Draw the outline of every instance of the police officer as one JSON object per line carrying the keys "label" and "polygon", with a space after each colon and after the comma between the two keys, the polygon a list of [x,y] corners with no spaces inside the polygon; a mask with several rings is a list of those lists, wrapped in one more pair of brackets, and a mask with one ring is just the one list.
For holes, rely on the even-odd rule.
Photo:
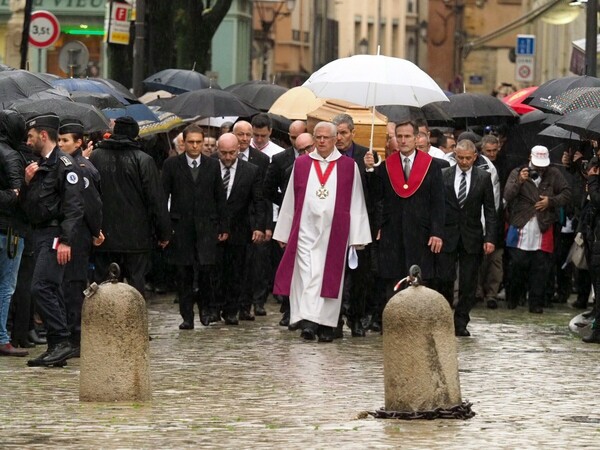
{"label": "police officer", "polygon": [[73,158],[79,170],[83,184],[82,196],[84,205],[84,216],[82,221],[76,226],[74,239],[72,243],[71,260],[66,264],[62,287],[65,301],[67,322],[70,335],[70,341],[73,348],[73,357],[79,357],[81,330],[81,313],[84,296],[83,292],[87,285],[88,268],[92,244],[99,245],[103,242],[104,237],[101,231],[102,217],[102,202],[99,191],[100,185],[100,176],[97,170],[89,160],[84,157],[82,153],[84,129],[82,122],[76,119],[63,119],[60,124],[58,143],[59,149]]}
{"label": "police officer", "polygon": [[73,158],[60,150],[57,146],[57,132],[60,122],[58,116],[53,113],[44,113],[32,117],[26,121],[27,135],[27,143],[41,160],[28,165],[25,170],[25,184],[21,193],[22,205],[32,226],[36,260],[31,287],[31,295],[47,328],[48,349],[40,356],[27,362],[29,366],[63,366],[74,351],[69,341],[70,334],[67,325],[64,300],[61,287],[66,265],[71,259],[76,230],[84,215],[81,179],[77,166]]}

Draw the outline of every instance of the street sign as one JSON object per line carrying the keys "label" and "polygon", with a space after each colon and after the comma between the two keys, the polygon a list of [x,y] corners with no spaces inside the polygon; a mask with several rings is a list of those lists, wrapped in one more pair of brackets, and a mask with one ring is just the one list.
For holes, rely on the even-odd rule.
{"label": "street sign", "polygon": [[516,55],[535,55],[535,39],[536,39],[535,35],[525,35],[519,34],[517,36]]}
{"label": "street sign", "polygon": [[517,41],[515,51],[516,56],[515,61],[515,80],[519,82],[528,82],[530,83],[534,81],[535,44],[536,37],[533,35],[523,35],[519,34],[517,37]]}
{"label": "street sign", "polygon": [[32,12],[29,33],[29,43],[36,48],[45,48],[54,44],[60,35],[60,27],[58,19],[52,13],[42,10]]}
{"label": "street sign", "polygon": [[127,3],[122,3],[113,1],[110,3],[108,23],[108,30],[105,36],[106,43],[117,44],[128,45],[130,38],[131,6]]}

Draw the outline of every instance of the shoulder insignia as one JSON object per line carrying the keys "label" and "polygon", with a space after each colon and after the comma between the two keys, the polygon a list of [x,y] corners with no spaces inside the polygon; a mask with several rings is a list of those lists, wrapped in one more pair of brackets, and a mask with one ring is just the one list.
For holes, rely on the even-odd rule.
{"label": "shoulder insignia", "polygon": [[86,167],[86,165],[84,164],[79,164],[80,167]]}
{"label": "shoulder insignia", "polygon": [[84,182],[84,189],[87,189],[88,188],[90,183],[88,178],[84,176],[83,178]]}
{"label": "shoulder insignia", "polygon": [[64,164],[67,167],[71,166],[73,164],[67,156],[61,156],[60,159]]}
{"label": "shoulder insignia", "polygon": [[69,183],[74,185],[75,184],[79,181],[78,175],[74,172],[68,172],[66,176],[66,179]]}

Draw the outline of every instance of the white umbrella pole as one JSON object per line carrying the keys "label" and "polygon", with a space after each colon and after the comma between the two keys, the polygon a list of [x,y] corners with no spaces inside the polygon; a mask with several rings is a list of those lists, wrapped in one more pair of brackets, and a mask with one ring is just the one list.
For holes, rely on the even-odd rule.
{"label": "white umbrella pole", "polygon": [[[372,109],[372,119],[370,137],[370,143],[369,150],[372,154],[373,150],[374,128],[375,116],[375,107],[373,104]],[[373,103],[375,103],[377,86],[375,83],[374,92],[374,99]],[[378,159],[380,160],[375,163],[375,166],[381,165],[382,159]],[[381,55],[380,54],[380,47],[378,44],[377,49],[377,56]]]}

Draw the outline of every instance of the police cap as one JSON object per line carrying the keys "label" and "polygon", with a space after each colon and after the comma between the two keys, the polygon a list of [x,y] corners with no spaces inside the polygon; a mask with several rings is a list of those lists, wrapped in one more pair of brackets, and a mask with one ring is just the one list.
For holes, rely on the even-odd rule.
{"label": "police cap", "polygon": [[71,133],[76,134],[84,134],[84,127],[81,121],[77,119],[64,119],[60,121],[59,134],[67,134]]}
{"label": "police cap", "polygon": [[58,130],[60,123],[60,119],[55,113],[49,112],[48,113],[44,113],[33,116],[26,121],[26,129],[28,130],[32,128],[47,128],[51,129]]}

